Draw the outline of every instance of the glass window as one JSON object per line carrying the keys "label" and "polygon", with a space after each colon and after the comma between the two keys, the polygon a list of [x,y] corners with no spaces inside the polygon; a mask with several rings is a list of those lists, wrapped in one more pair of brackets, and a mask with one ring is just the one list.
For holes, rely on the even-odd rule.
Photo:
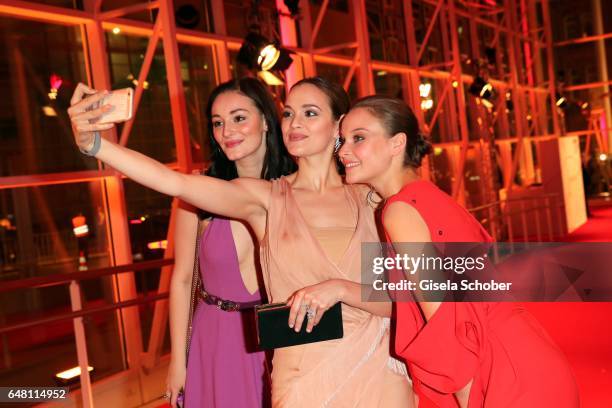
{"label": "glass window", "polygon": [[211,47],[199,47],[183,44],[179,44],[179,50],[181,61],[182,74],[191,139],[192,155],[192,159],[194,163],[201,163],[208,158],[208,143],[206,113],[205,111],[207,106],[209,94],[216,85],[215,74],[215,67],[213,59],[213,55]]}
{"label": "glass window", "polygon": [[[160,39],[144,86],[145,88],[138,109],[135,113],[134,122],[128,141],[127,146],[164,163],[176,161],[176,151],[173,131],[171,111],[162,42]],[[112,89],[119,89],[127,87],[135,87],[144,59],[149,38],[109,32],[107,36],[107,48],[111,73]],[[118,125],[118,134],[121,134],[122,125]]]}
{"label": "glass window", "polygon": [[[349,67],[332,65],[331,64],[317,63],[316,66],[317,75],[342,85],[344,84],[346,77],[349,71]],[[357,69],[350,83],[348,91],[349,96],[352,102],[358,99],[358,95],[356,79]]]}
{"label": "glass window", "polygon": [[403,95],[402,74],[392,73],[382,70],[374,70],[373,75],[376,93],[379,94],[393,97],[403,99]]}
{"label": "glass window", "polygon": [[[0,85],[4,91],[0,103],[0,176],[71,171],[97,168],[96,162],[83,157],[75,147],[67,112],[73,90],[78,82],[86,82],[84,69],[80,30],[75,27],[17,20],[0,17],[0,42],[4,45],[0,54]],[[50,88],[57,87],[55,91]]]}
{"label": "glass window", "polygon": [[406,39],[402,1],[396,0],[391,1],[377,2],[367,2],[366,6],[368,22],[371,53],[371,58],[375,60],[380,60],[404,64],[408,64],[408,58],[406,44]]}
{"label": "glass window", "polygon": [[[348,2],[342,1],[335,2],[331,1],[321,22],[320,28],[314,43],[314,48],[322,48],[356,41],[354,26],[354,19],[349,10]],[[320,11],[320,6],[321,2],[308,2],[310,8],[311,22],[313,26]],[[335,54],[354,56],[355,49],[345,49],[334,50]],[[338,29],[339,27],[347,29]]]}

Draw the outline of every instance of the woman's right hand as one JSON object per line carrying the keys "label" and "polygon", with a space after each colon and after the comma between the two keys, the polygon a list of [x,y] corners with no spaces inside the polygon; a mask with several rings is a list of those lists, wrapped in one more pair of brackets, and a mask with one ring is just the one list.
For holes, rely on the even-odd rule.
{"label": "woman's right hand", "polygon": [[114,127],[113,123],[98,124],[96,123],[100,116],[113,107],[106,105],[93,109],[89,110],[90,107],[101,100],[104,96],[108,95],[108,91],[98,91],[89,87],[82,83],[79,83],[76,88],[71,98],[71,105],[68,109],[68,114],[70,118],[73,132],[77,146],[81,149],[87,151],[93,147],[94,135],[96,131],[108,130]]}
{"label": "woman's right hand", "polygon": [[170,397],[169,403],[172,408],[177,408],[177,398],[181,390],[184,390],[185,381],[186,377],[186,367],[182,364],[176,364],[171,361],[168,372],[167,379],[166,395],[169,395]]}

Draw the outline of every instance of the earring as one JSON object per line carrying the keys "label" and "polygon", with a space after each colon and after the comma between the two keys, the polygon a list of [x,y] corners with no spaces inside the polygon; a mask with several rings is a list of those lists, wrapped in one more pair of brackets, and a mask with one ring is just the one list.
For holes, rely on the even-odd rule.
{"label": "earring", "polygon": [[337,155],[339,150],[341,146],[340,138],[339,136],[335,139],[334,154]]}
{"label": "earring", "polygon": [[375,201],[374,196],[377,192],[371,187],[366,196],[366,201],[368,205],[375,209],[378,208],[379,205],[385,201],[383,198],[378,199],[380,200],[376,200]]}

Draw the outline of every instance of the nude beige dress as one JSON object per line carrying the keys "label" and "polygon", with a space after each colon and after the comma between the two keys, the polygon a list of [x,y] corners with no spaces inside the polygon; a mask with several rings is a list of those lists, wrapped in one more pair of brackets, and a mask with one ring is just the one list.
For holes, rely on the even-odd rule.
{"label": "nude beige dress", "polygon": [[[397,407],[408,408],[413,406],[412,391],[402,366],[389,356],[389,320],[343,304],[344,338],[300,346],[277,349],[274,354],[272,376],[272,393],[273,407]],[[270,302],[283,302],[298,289],[334,278],[360,282],[360,242],[379,242],[372,210],[361,197],[356,187],[344,186],[347,199],[347,209],[352,211],[358,221],[355,230],[319,228],[311,229],[302,215],[292,194],[291,187],[285,178],[273,181],[266,234],[261,243],[261,253],[265,284]],[[333,245],[339,241],[344,245]]]}

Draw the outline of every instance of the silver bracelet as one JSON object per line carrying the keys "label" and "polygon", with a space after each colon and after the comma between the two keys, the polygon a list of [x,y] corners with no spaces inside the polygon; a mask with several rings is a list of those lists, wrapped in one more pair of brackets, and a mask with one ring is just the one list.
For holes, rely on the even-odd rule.
{"label": "silver bracelet", "polygon": [[80,151],[84,154],[88,156],[95,156],[99,151],[101,147],[101,136],[100,132],[96,131],[95,133],[94,131],[94,140],[92,148],[89,150],[83,149],[85,148],[80,148]]}

